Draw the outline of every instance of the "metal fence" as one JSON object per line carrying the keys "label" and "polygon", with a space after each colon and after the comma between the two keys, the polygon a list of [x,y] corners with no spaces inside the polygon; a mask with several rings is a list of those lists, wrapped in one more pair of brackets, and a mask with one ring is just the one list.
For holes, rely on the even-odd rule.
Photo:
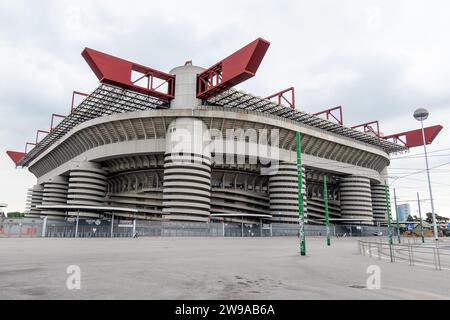
{"label": "metal fence", "polygon": [[[299,236],[299,225],[275,223],[270,224],[229,222],[215,222],[207,223],[139,220],[133,221],[116,220],[111,224],[111,220],[106,219],[98,220],[80,220],[77,226],[76,222],[60,221],[44,221],[40,219],[24,220],[9,220],[0,222],[0,237],[100,237],[131,237],[135,234],[139,236],[182,236],[193,237],[197,236],[208,237],[259,237],[282,236]],[[379,233],[387,234],[387,229],[369,226],[354,226],[330,225],[330,235],[335,237],[356,236],[373,236]],[[305,224],[305,236],[324,236],[328,233],[325,225],[311,225]]]}
{"label": "metal fence", "polygon": [[112,227],[110,224],[80,224],[77,229],[76,224],[63,224],[59,223],[55,224],[49,223],[46,227],[46,237],[75,237],[75,233],[79,237],[131,237],[136,234],[138,236],[165,236],[169,237],[173,236],[200,237],[252,237],[271,236],[271,230],[266,225],[243,223],[206,223],[184,222],[162,221],[136,221],[136,223],[128,224],[114,223]]}
{"label": "metal fence", "polygon": [[0,223],[0,238],[3,237],[19,238],[24,237],[28,238],[33,237],[42,237],[42,224],[43,226],[42,220],[38,219],[39,220],[20,220],[22,219],[14,220],[6,220]]}
{"label": "metal fence", "polygon": [[450,243],[447,239],[441,240],[437,242],[433,239],[428,239],[423,244],[420,238],[402,238],[402,243],[395,243],[391,244],[384,239],[380,238],[378,241],[372,240],[373,241],[361,240],[358,241],[358,249],[360,254],[381,260],[386,260],[392,262],[408,263],[411,266],[417,266],[434,268],[437,270],[450,270]]}

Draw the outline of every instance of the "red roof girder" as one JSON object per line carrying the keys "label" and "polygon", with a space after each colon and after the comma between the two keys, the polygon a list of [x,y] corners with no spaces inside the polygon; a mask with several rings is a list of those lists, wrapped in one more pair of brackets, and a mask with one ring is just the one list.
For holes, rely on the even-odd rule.
{"label": "red roof girder", "polygon": [[[123,59],[107,54],[89,48],[85,48],[82,53],[82,55],[101,83],[111,84],[140,93],[149,95],[165,101],[171,101],[174,97],[174,90],[175,76]],[[135,71],[143,74],[141,78],[148,77],[148,84],[146,88],[135,84],[137,82],[132,80],[132,72]],[[165,92],[158,90],[160,86],[154,87],[154,78],[155,78],[167,83],[167,91]]]}
{"label": "red roof girder", "polygon": [[[396,143],[399,141],[403,143],[407,148],[417,147],[423,145],[422,129],[410,130],[412,131],[403,132],[381,137],[387,140],[392,139]],[[425,138],[425,144],[431,144],[442,129],[443,129],[443,125],[437,125],[424,128]]]}
{"label": "red roof girder", "polygon": [[258,38],[229,56],[214,65],[197,76],[197,98],[202,99],[206,99],[238,84],[254,76],[258,69],[260,64],[266,53],[270,43],[262,38]]}

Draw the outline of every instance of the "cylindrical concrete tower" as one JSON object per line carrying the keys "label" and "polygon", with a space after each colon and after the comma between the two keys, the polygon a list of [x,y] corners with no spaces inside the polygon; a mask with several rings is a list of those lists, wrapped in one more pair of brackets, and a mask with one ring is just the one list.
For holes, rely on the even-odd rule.
{"label": "cylindrical concrete tower", "polygon": [[[44,182],[42,206],[61,205],[66,205],[67,203],[68,181],[67,177],[57,176]],[[64,217],[65,215],[64,211],[60,210],[43,209],[41,214],[51,215],[57,217]]]}
{"label": "cylindrical concrete tower", "polygon": [[170,73],[176,76],[175,87],[175,98],[171,101],[170,106],[171,109],[191,109],[200,105],[201,105],[201,99],[197,99],[196,95],[197,89],[197,75],[203,72],[204,68],[192,65],[188,63],[183,66],[177,67],[171,70]]}
{"label": "cylindrical concrete tower", "polygon": [[106,172],[101,168],[100,164],[91,162],[83,162],[70,171],[68,198],[68,205],[102,206],[105,200],[106,184]]}
{"label": "cylindrical concrete tower", "polygon": [[381,184],[373,184],[371,187],[372,204],[374,224],[376,225],[378,222],[384,225],[387,221],[387,210],[386,201],[385,186]]}
{"label": "cylindrical concrete tower", "polygon": [[209,133],[205,124],[200,120],[193,118],[178,118],[169,125],[166,137],[166,150],[164,162],[163,216],[165,219],[176,220],[197,221],[202,222],[209,221],[210,213],[211,181],[211,156],[209,150]]}
{"label": "cylindrical concrete tower", "polygon": [[36,207],[42,205],[43,197],[43,193],[44,189],[42,185],[36,185],[32,188],[28,190],[27,199],[27,205],[26,209],[27,213],[27,217],[39,217],[41,213],[41,210]]}
{"label": "cylindrical concrete tower", "polygon": [[[299,219],[298,200],[298,182],[297,163],[287,163],[283,162],[271,169],[274,174],[269,176],[269,187],[270,209],[272,216],[272,221],[278,223],[298,223]],[[305,168],[302,166],[302,190],[303,196],[305,217],[307,212]]]}
{"label": "cylindrical concrete tower", "polygon": [[[341,179],[339,186],[340,186],[341,214],[343,219],[361,219],[361,224],[369,225],[373,225],[373,219],[371,195],[370,179],[365,177],[357,176],[348,176]],[[343,221],[349,223],[359,223],[359,221]]]}
{"label": "cylindrical concrete tower", "polygon": [[[209,221],[210,213],[211,181],[211,156],[209,148],[210,139],[208,127],[200,119],[185,117],[173,120],[166,131],[166,146],[164,162],[163,218],[171,220],[202,221]],[[202,104],[201,100],[196,98],[197,75],[205,69],[188,64],[172,69],[170,73],[176,75],[175,90],[175,97],[170,104],[171,109],[192,109]]]}

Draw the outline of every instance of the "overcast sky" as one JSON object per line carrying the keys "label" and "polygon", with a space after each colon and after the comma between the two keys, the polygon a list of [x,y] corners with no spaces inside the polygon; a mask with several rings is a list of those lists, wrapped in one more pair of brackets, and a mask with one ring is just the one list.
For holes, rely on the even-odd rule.
{"label": "overcast sky", "polygon": [[[313,113],[337,105],[344,106],[344,122],[348,126],[379,119],[382,133],[388,134],[418,128],[419,123],[411,117],[416,107],[428,107],[431,114],[426,125],[442,124],[445,128],[430,147],[430,167],[441,166],[431,171],[437,214],[449,216],[450,165],[441,165],[450,162],[450,135],[447,128],[450,118],[450,40],[450,2],[444,1],[363,1],[359,0],[323,1],[126,1],[0,1],[0,201],[9,205],[6,211],[25,210],[26,191],[37,179],[25,169],[17,169],[5,154],[5,150],[23,150],[26,141],[34,141],[36,129],[49,129],[51,113],[68,114],[72,89],[90,93],[99,83],[80,54],[85,46],[116,55],[166,72],[192,58],[194,64],[208,67],[259,36],[269,40],[271,45],[256,77],[240,85],[239,89],[263,96],[291,86],[296,88],[297,108]],[[425,172],[401,177],[422,170],[425,166],[422,147],[406,153],[407,158],[392,160],[390,173],[392,186],[396,188],[399,202],[411,201],[412,213],[417,215],[416,190],[425,199],[429,199]],[[430,211],[430,201],[424,201],[423,212]]]}

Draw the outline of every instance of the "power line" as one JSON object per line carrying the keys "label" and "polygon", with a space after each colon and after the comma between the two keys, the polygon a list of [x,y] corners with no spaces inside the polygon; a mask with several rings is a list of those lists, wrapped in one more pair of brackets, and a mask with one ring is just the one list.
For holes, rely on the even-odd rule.
{"label": "power line", "polygon": [[[396,180],[411,176],[417,174],[421,173],[426,171],[426,169],[422,169],[422,170],[416,172],[410,173],[406,175],[399,177],[398,177],[395,179],[394,180],[391,184],[395,182]],[[450,162],[446,162],[446,163],[430,168],[430,170],[444,166],[450,164]]]}
{"label": "power line", "polygon": [[[404,179],[417,181],[424,182],[428,182],[425,180],[413,178],[403,177]],[[450,184],[443,183],[439,182],[432,182],[433,185],[438,184],[436,185],[440,185],[449,186],[450,188]]]}
{"label": "power line", "polygon": [[[412,155],[405,156],[394,158],[389,159],[391,160],[403,159],[408,158],[415,157],[420,155],[424,155],[424,152],[423,152],[421,153],[420,153]],[[446,149],[441,149],[428,152],[428,154],[450,150],[450,148],[444,148]]]}

